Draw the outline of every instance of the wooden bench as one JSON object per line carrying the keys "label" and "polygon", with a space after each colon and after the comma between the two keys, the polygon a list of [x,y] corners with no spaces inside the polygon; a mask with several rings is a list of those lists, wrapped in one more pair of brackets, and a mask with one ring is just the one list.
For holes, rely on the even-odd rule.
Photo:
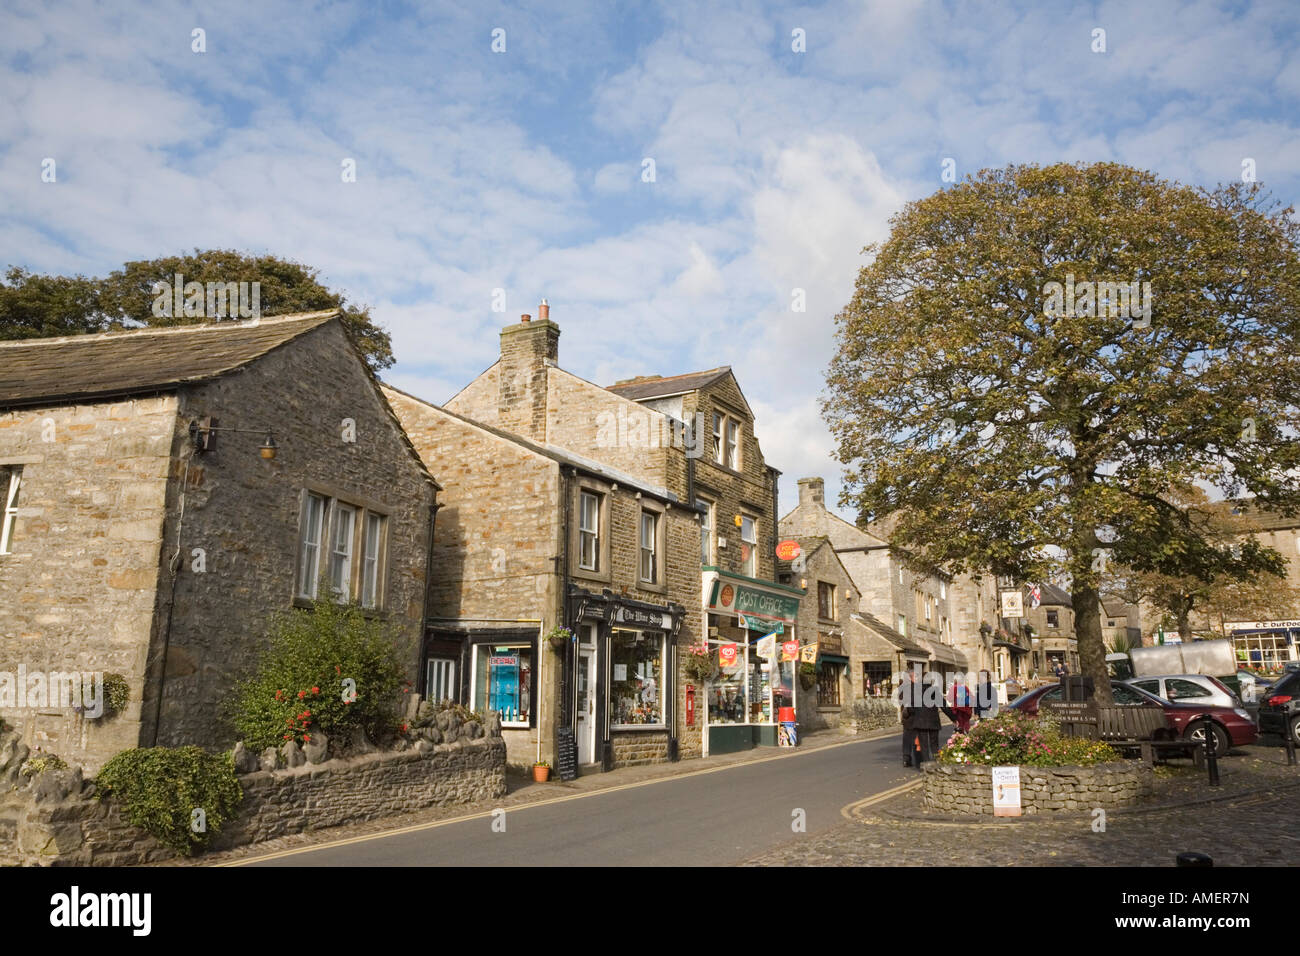
{"label": "wooden bench", "polygon": [[1175,736],[1169,727],[1163,709],[1159,705],[1113,705],[1097,707],[1097,738],[1107,743],[1123,747],[1137,747],[1148,765],[1154,765],[1156,751],[1167,750],[1187,751],[1189,745]]}

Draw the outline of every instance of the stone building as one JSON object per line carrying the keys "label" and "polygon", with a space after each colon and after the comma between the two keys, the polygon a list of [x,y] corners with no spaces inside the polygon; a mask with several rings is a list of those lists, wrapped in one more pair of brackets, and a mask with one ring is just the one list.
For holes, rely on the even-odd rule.
{"label": "stone building", "polygon": [[[793,705],[796,661],[790,659],[800,592],[777,583],[774,577],[778,471],[766,463],[755,433],[753,414],[729,366],[673,377],[643,376],[603,388],[558,367],[559,330],[543,300],[537,322],[528,315],[502,331],[500,358],[448,402],[445,409],[665,490],[697,513],[695,583],[690,603],[703,612],[700,639],[732,661],[715,680],[686,688],[705,726],[704,753],[716,753],[776,742],[779,708]],[[780,640],[776,659],[759,655],[759,640],[773,634]]]}
{"label": "stone building", "polygon": [[[412,441],[429,463],[441,462],[442,507],[432,560],[439,571],[431,588],[423,692],[432,699],[451,699],[500,714],[510,762],[524,766],[540,759],[557,766],[557,729],[574,732],[579,768],[602,770],[701,755],[701,734],[683,677],[680,645],[696,640],[700,628],[697,514],[666,488],[388,388],[386,393]],[[572,629],[575,638],[557,647],[547,638],[560,625]],[[511,421],[514,394],[501,395],[503,418]]]}
{"label": "stone building", "polygon": [[414,676],[420,647],[437,485],[410,444],[335,311],[276,318],[0,343],[0,481],[7,489],[0,571],[7,625],[0,633],[0,672],[119,673],[128,681],[130,701],[121,715],[92,719],[65,701],[33,700],[0,711],[33,748],[40,746],[94,770],[117,751],[137,746],[233,743],[222,717],[235,680],[253,669],[272,614],[312,605],[323,579],[391,623]]}
{"label": "stone building", "polygon": [[1031,629],[1032,656],[1029,664],[1031,677],[1050,677],[1057,663],[1065,663],[1073,675],[1080,673],[1075,617],[1070,594],[1058,585],[1043,582],[1039,587],[1038,607],[1034,606],[1032,585],[1022,588],[1025,617],[1023,623]]}
{"label": "stone building", "polygon": [[[969,581],[957,588],[952,576],[917,574],[907,567],[902,555],[886,540],[887,526],[878,524],[864,531],[836,515],[826,508],[822,477],[799,479],[799,505],[780,520],[781,535],[797,539],[824,538],[830,542],[837,557],[856,586],[858,593],[855,610],[884,625],[887,631],[928,650],[927,668],[948,676],[979,668],[982,650],[989,647],[989,636],[979,628],[988,609],[989,583]],[[864,672],[872,673],[871,685],[877,687],[896,654],[861,662]],[[957,600],[961,594],[973,599],[975,606],[958,610]],[[859,686],[868,686],[864,676]]]}

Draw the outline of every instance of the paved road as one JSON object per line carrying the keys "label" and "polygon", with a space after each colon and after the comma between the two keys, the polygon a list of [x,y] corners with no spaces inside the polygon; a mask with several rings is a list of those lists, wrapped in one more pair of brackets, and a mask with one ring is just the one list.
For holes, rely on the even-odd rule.
{"label": "paved road", "polygon": [[507,811],[505,832],[492,832],[492,818],[483,817],[260,861],[248,860],[248,866],[357,866],[650,865],[663,866],[724,865],[739,862],[794,838],[793,810],[803,809],[809,838],[845,823],[840,811],[845,805],[912,780],[917,774],[902,767],[897,737],[855,742],[697,774],[690,774],[569,799],[514,808]]}

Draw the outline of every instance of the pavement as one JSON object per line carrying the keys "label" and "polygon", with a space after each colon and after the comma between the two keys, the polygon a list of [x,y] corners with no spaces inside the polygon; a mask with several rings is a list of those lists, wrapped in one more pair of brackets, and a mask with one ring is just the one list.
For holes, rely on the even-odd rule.
{"label": "pavement", "polygon": [[897,730],[856,737],[827,731],[803,736],[797,750],[766,748],[698,760],[627,768],[544,785],[510,774],[508,795],[484,805],[446,807],[287,837],[244,848],[161,865],[240,866],[634,865],[865,866],[1036,865],[1173,865],[1175,852],[1192,849],[1211,854],[1217,865],[1291,865],[1300,849],[1300,833],[1291,824],[1300,808],[1300,767],[1286,767],[1283,748],[1269,742],[1242,749],[1220,762],[1222,786],[1213,790],[1186,760],[1157,769],[1156,802],[1139,809],[1109,811],[1100,830],[1093,814],[973,821],[932,814],[921,807],[918,773],[900,766]]}
{"label": "pavement", "polygon": [[1237,750],[1219,762],[1221,785],[1211,789],[1206,774],[1182,761],[1158,769],[1154,802],[1138,808],[1108,811],[1104,817],[1089,813],[973,821],[924,811],[919,787],[883,800],[865,800],[848,810],[844,824],[810,839],[788,840],[779,847],[753,855],[743,866],[1115,866],[1170,867],[1180,852],[1193,851],[1210,855],[1215,866],[1293,866],[1300,858],[1300,830],[1293,824],[1300,812],[1300,766],[1287,766],[1281,745],[1266,742]]}

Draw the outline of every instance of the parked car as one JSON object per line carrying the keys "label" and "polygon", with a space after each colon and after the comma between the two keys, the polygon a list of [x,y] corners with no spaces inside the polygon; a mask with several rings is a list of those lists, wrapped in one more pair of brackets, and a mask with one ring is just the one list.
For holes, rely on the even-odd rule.
{"label": "parked car", "polygon": [[1262,695],[1273,683],[1272,679],[1258,675],[1245,669],[1239,669],[1237,673],[1239,686],[1242,690],[1241,695],[1244,702],[1250,704],[1256,703],[1261,699]]}
{"label": "parked car", "polygon": [[1300,746],[1300,671],[1291,671],[1286,673],[1273,684],[1271,688],[1262,695],[1259,707],[1259,728],[1261,732],[1276,734],[1280,736],[1289,735],[1296,744]]}
{"label": "parked car", "polygon": [[1230,708],[1241,707],[1243,701],[1218,679],[1210,676],[1190,674],[1133,678],[1123,682],[1169,701],[1177,703],[1198,703]]}
{"label": "parked car", "polygon": [[[1112,698],[1117,705],[1132,706],[1154,703],[1163,708],[1170,739],[1182,739],[1194,746],[1204,746],[1207,727],[1212,734],[1212,746],[1217,757],[1224,755],[1234,746],[1243,746],[1254,742],[1258,736],[1258,729],[1250,714],[1241,707],[1218,707],[1207,704],[1172,702],[1121,681],[1111,681]],[[1028,692],[1008,705],[1032,716],[1036,715],[1041,701],[1062,700],[1063,693],[1060,685],[1051,685]]]}

